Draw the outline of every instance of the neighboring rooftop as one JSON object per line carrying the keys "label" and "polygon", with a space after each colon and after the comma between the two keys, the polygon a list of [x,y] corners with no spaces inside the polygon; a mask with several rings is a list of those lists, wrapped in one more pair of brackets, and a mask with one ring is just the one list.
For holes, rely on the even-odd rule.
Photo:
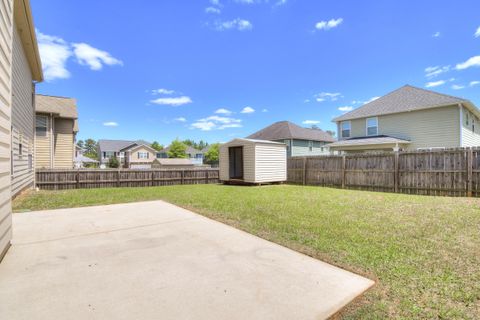
{"label": "neighboring rooftop", "polygon": [[334,118],[333,121],[341,121],[387,114],[389,114],[419,110],[444,106],[455,105],[460,103],[467,104],[472,107],[475,108],[472,103],[465,99],[444,94],[439,93],[432,91],[407,85],[402,87],[360,107],[349,112],[341,116]]}
{"label": "neighboring rooftop", "polygon": [[98,145],[100,150],[105,151],[109,151],[118,152],[131,146],[144,145],[150,146],[150,143],[146,141],[142,140],[134,140],[136,141],[128,140],[109,140],[103,139],[98,141]]}
{"label": "neighboring rooftop", "polygon": [[266,140],[272,140],[295,139],[317,141],[328,142],[332,142],[337,141],[331,135],[320,129],[303,128],[295,124],[288,121],[281,121],[273,124],[255,133],[248,136],[247,139]]}
{"label": "neighboring rooftop", "polygon": [[393,144],[410,144],[410,141],[407,140],[385,135],[379,135],[377,136],[363,137],[359,137],[342,140],[333,143],[329,145],[331,148],[338,147],[351,146],[370,145]]}
{"label": "neighboring rooftop", "polygon": [[[192,147],[191,146],[187,146],[186,150],[186,154],[196,155],[195,154],[203,153],[203,152]],[[163,149],[160,151],[159,152],[163,153],[167,153],[169,151],[170,147],[171,146],[167,146],[167,147]]]}
{"label": "neighboring rooftop", "polygon": [[46,95],[36,94],[35,99],[35,111],[42,113],[52,113],[64,118],[78,119],[78,116],[76,102],[74,98],[51,96]]}
{"label": "neighboring rooftop", "polygon": [[163,166],[192,166],[194,165],[192,161],[190,159],[176,158],[162,158],[156,160]]}

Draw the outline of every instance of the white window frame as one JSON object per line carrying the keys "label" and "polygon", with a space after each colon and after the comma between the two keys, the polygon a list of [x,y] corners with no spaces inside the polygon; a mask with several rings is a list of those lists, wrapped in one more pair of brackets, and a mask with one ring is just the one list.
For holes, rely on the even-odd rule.
{"label": "white window frame", "polygon": [[[38,136],[46,137],[48,134],[48,116],[44,115],[36,115],[35,120],[35,135]],[[43,122],[39,127],[39,123],[38,121],[39,119],[43,119],[45,124],[43,126]],[[37,130],[40,128],[44,128],[45,129],[44,133],[42,129],[42,134],[38,134],[41,133]]]}
{"label": "white window frame", "polygon": [[[366,136],[374,136],[378,135],[378,117],[368,117],[370,118],[366,118]],[[368,123],[370,119],[374,119],[376,123],[376,126],[369,126]],[[376,128],[376,130],[375,134],[369,134],[368,129],[370,128]]]}
{"label": "white window frame", "polygon": [[308,147],[310,152],[314,151],[313,150],[313,141],[309,140],[311,141],[308,141]]}
{"label": "white window frame", "polygon": [[[341,122],[340,123],[340,133],[342,138],[350,138],[351,136],[351,121],[343,121]],[[349,133],[348,136],[346,136],[342,133],[347,130],[348,130]],[[344,124],[348,124],[348,129],[345,129],[343,127]]]}
{"label": "white window frame", "polygon": [[145,152],[143,151],[141,152],[137,152],[137,155],[138,159],[147,159],[149,158],[148,153],[149,152]]}

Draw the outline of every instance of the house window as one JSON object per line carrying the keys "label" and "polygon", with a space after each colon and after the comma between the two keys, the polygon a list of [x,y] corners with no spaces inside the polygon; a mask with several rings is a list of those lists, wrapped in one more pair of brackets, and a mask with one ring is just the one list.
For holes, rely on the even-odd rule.
{"label": "house window", "polygon": [[23,154],[23,146],[21,142],[19,145],[19,156],[22,156]]}
{"label": "house window", "polygon": [[107,159],[108,159],[115,156],[115,152],[110,151],[106,151],[105,153],[104,151],[104,158]]}
{"label": "house window", "polygon": [[310,152],[313,151],[313,141],[308,141],[308,147]]}
{"label": "house window", "polygon": [[350,121],[346,121],[341,123],[341,134],[343,138],[347,138],[350,137],[351,131],[351,123]]}
{"label": "house window", "polygon": [[125,152],[119,152],[118,154],[119,158],[124,158],[125,154]]}
{"label": "house window", "polygon": [[378,119],[375,117],[371,118],[367,118],[366,120],[367,130],[367,136],[371,136],[379,134],[378,133]]}
{"label": "house window", "polygon": [[472,132],[475,132],[475,119],[472,118]]}
{"label": "house window", "polygon": [[32,154],[28,154],[28,169],[31,171],[33,168],[33,158]]}
{"label": "house window", "polygon": [[468,127],[469,123],[469,113],[467,112],[465,113],[466,117],[466,124]]}
{"label": "house window", "polygon": [[148,159],[149,157],[149,156],[148,152],[138,152],[137,155],[138,155],[138,159]]}
{"label": "house window", "polygon": [[45,137],[47,134],[47,116],[36,115],[36,136],[40,136]]}

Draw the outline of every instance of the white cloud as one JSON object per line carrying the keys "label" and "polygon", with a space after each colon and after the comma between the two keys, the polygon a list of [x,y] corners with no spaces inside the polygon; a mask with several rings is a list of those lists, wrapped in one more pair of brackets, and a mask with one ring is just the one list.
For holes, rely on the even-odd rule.
{"label": "white cloud", "polygon": [[315,97],[317,102],[322,102],[327,100],[334,101],[338,100],[338,98],[342,96],[341,95],[340,93],[334,93],[322,92],[313,96]]}
{"label": "white cloud", "polygon": [[466,61],[462,63],[457,64],[455,68],[458,70],[461,70],[466,69],[472,67],[480,67],[480,55],[476,56],[474,56],[470,58]]}
{"label": "white cloud", "polygon": [[317,23],[316,22],[315,28],[318,30],[328,30],[336,27],[342,23],[343,21],[342,17],[337,19],[332,19],[328,21],[321,21]]}
{"label": "white cloud", "polygon": [[431,36],[437,38],[441,36],[441,33],[440,32],[436,32]]}
{"label": "white cloud", "polygon": [[73,43],[72,45],[74,49],[73,51],[76,58],[79,63],[83,65],[88,65],[91,70],[101,70],[104,65],[123,65],[123,62],[111,56],[111,54],[107,52],[93,47],[85,43]]}
{"label": "white cloud", "polygon": [[244,107],[241,111],[240,113],[248,114],[256,112],[255,111],[252,107],[246,106],[248,107]]}
{"label": "white cloud", "polygon": [[229,110],[224,108],[219,108],[221,109],[218,109],[213,113],[218,114],[223,114],[227,115],[232,114],[232,111]]}
{"label": "white cloud", "polygon": [[211,14],[220,14],[221,12],[221,10],[215,7],[207,7],[206,9],[205,7],[205,12]]}
{"label": "white cloud", "polygon": [[213,5],[220,6],[221,5],[219,0],[210,0],[210,3]]}
{"label": "white cloud", "polygon": [[268,109],[264,108],[263,110],[262,108],[262,112],[266,113],[267,111],[268,113]]}
{"label": "white cloud", "polygon": [[278,0],[275,4],[275,6],[281,6],[287,4],[288,0]]}
{"label": "white cloud", "polygon": [[219,31],[221,31],[235,29],[239,31],[246,31],[250,30],[254,27],[253,26],[250,21],[244,19],[236,18],[236,19],[228,21],[219,21],[215,22],[215,29]]}
{"label": "white cloud", "polygon": [[310,99],[306,99],[305,98],[304,103],[309,103],[310,101]]}
{"label": "white cloud", "polygon": [[108,122],[104,122],[103,125],[109,127],[117,127],[119,124],[116,122],[110,121]]}
{"label": "white cloud", "polygon": [[452,89],[457,90],[463,89],[466,87],[462,85],[457,85],[455,84],[451,86]]}
{"label": "white cloud", "polygon": [[178,122],[185,122],[188,120],[184,117],[180,117],[173,119]]}
{"label": "white cloud", "polygon": [[191,129],[199,129],[203,131],[220,130],[231,128],[237,128],[242,127],[241,122],[243,120],[229,117],[223,117],[215,115],[206,118],[200,119],[191,125]]}
{"label": "white cloud", "polygon": [[471,81],[469,84],[470,87],[475,86],[480,84],[480,81]]}
{"label": "white cloud", "polygon": [[353,107],[351,106],[342,106],[344,107],[339,107],[338,110],[344,112],[348,112],[353,110]]}
{"label": "white cloud", "polygon": [[440,86],[446,83],[447,82],[443,80],[439,80],[439,81],[430,82],[426,83],[425,87],[427,87],[427,88]]}
{"label": "white cloud", "polygon": [[72,52],[68,43],[59,37],[46,35],[37,30],[37,40],[43,68],[44,77],[46,81],[51,81],[55,79],[65,79],[70,77],[70,72],[66,68],[67,61],[72,54]]}
{"label": "white cloud", "polygon": [[156,89],[152,90],[152,94],[156,95],[157,94],[166,95],[170,95],[176,93],[174,92],[176,91],[163,88],[159,88],[161,89]]}
{"label": "white cloud", "polygon": [[318,124],[321,122],[317,120],[304,120],[302,123],[306,125],[313,125]]}
{"label": "white cloud", "polygon": [[180,97],[164,98],[160,98],[149,101],[154,104],[163,105],[178,106],[191,103],[193,102],[190,97],[186,96],[182,96]]}
{"label": "white cloud", "polygon": [[446,65],[448,66],[437,66],[429,67],[425,68],[425,76],[428,78],[432,78],[437,76],[450,70],[450,65]]}
{"label": "white cloud", "polygon": [[480,26],[479,26],[476,31],[474,35],[476,37],[480,37]]}

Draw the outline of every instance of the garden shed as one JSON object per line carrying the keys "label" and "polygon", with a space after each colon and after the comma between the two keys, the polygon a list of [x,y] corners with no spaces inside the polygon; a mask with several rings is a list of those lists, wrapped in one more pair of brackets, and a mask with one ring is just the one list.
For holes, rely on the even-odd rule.
{"label": "garden shed", "polygon": [[286,144],[264,140],[246,139],[237,138],[220,146],[219,159],[220,180],[224,182],[258,184],[264,183],[283,182],[287,180],[287,157]]}

